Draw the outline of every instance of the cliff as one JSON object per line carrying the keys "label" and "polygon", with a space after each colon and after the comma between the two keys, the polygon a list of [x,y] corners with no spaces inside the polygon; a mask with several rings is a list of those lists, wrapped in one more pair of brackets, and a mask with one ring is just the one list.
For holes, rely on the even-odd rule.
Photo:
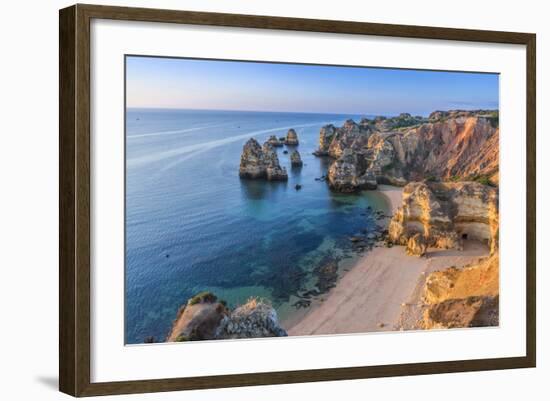
{"label": "cliff", "polygon": [[461,269],[451,267],[444,270],[431,273],[427,278],[423,294],[423,301],[425,305],[421,326],[425,329],[490,326],[497,326],[499,322],[499,258],[497,253],[490,257],[482,259],[477,263]]}
{"label": "cliff", "polygon": [[[266,179],[272,181],[283,181],[289,179],[285,168],[280,166],[277,154],[270,143],[269,140],[261,147],[255,139],[251,138],[244,145],[240,161],[239,175],[241,178],[254,179]],[[274,137],[276,141],[278,139]]]}
{"label": "cliff", "polygon": [[[426,179],[446,181],[475,180],[487,184],[498,185],[498,150],[499,132],[497,111],[476,110],[478,111],[438,111],[431,114],[429,118],[413,117],[405,113],[389,119],[378,117],[372,120],[364,119],[358,124],[348,119],[340,129],[330,125],[322,127],[319,136],[319,148],[314,154],[318,156],[329,156],[337,160],[344,156],[344,152],[347,148],[357,155],[355,170],[361,175],[367,173],[376,177],[377,183],[404,185],[408,182]],[[361,189],[361,185],[355,186],[352,181],[362,182],[349,175],[347,185],[332,186],[336,190]],[[338,170],[334,169],[332,174],[338,174]]]}
{"label": "cliff", "polygon": [[193,297],[179,310],[170,332],[166,340],[168,342],[176,342],[202,340],[209,340],[268,337],[287,336],[286,332],[279,324],[276,311],[268,304],[257,299],[250,299],[247,303],[232,310],[228,309],[223,301],[219,301],[215,294],[204,292]]}
{"label": "cliff", "polygon": [[461,249],[462,239],[473,239],[486,243],[490,249],[491,253],[495,253],[498,247],[498,227],[499,223],[498,206],[498,189],[475,182],[414,182],[406,185],[403,190],[402,204],[395,213],[390,222],[388,238],[393,243],[415,247],[415,243],[409,244],[410,240],[419,241],[417,234],[422,236],[427,246],[439,248],[450,248]]}

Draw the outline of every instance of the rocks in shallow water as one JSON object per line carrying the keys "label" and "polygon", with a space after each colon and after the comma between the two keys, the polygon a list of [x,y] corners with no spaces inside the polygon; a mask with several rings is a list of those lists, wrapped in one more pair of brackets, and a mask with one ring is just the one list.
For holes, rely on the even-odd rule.
{"label": "rocks in shallow water", "polygon": [[303,164],[300,154],[297,150],[293,150],[291,154],[290,153],[290,158],[292,167],[301,167]]}
{"label": "rocks in shallow water", "polygon": [[282,147],[283,145],[283,143],[279,141],[279,140],[275,135],[271,135],[266,142],[267,143],[272,146],[275,147]]}
{"label": "rocks in shallow water", "polygon": [[258,142],[253,138],[250,138],[245,144],[241,156],[239,172],[240,177],[254,179],[266,177],[266,164],[262,148]]}
{"label": "rocks in shallow water", "polygon": [[418,233],[409,238],[407,243],[406,250],[407,255],[416,256],[422,257],[426,255],[427,247],[427,243],[423,235]]}
{"label": "rocks in shallow water", "polygon": [[302,187],[302,185],[300,184],[296,184],[295,187],[296,190],[300,190]]}
{"label": "rocks in shallow water", "polygon": [[279,325],[277,314],[273,307],[263,301],[253,298],[243,305],[231,311],[225,307],[224,303],[218,301],[214,294],[208,297],[200,297],[196,296],[190,299],[186,305],[180,309],[167,340],[169,342],[218,339],[271,337],[286,336],[286,331]]}
{"label": "rocks in shallow water", "polygon": [[285,168],[280,166],[277,154],[270,144],[267,141],[262,148],[254,138],[250,138],[244,145],[240,163],[239,174],[240,178],[257,179],[266,179],[272,181],[283,180],[287,180],[288,176]]}
{"label": "rocks in shallow water", "polygon": [[296,146],[300,143],[299,142],[297,134],[294,129],[293,130],[292,128],[288,130],[284,143],[289,146]]}

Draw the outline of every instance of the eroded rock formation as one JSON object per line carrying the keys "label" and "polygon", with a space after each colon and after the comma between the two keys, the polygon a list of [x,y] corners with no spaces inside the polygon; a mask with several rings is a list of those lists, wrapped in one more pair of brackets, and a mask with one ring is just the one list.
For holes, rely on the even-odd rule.
{"label": "eroded rock formation", "polygon": [[396,244],[407,245],[408,241],[417,234],[421,234],[426,240],[428,246],[446,249],[454,248],[461,249],[462,239],[472,239],[485,242],[494,254],[498,246],[498,189],[475,182],[448,182],[444,183],[430,182],[414,182],[404,186],[402,205],[395,213],[389,225],[389,240]]}
{"label": "eroded rock formation", "polygon": [[406,251],[407,255],[414,256],[418,256],[420,257],[425,256],[427,249],[427,242],[423,234],[417,233],[409,238],[407,242]]}
{"label": "eroded rock formation", "polygon": [[225,302],[219,301],[213,293],[205,292],[192,297],[179,311],[166,341],[173,342],[235,338],[249,338],[287,336],[286,332],[279,324],[276,311],[268,304],[256,299],[251,299],[245,304],[231,311],[225,306]]}
{"label": "eroded rock formation", "polygon": [[319,148],[314,154],[321,156],[326,155],[339,160],[347,149],[351,150],[363,159],[367,170],[374,174],[378,183],[386,183],[396,185],[404,185],[408,182],[426,179],[443,181],[452,180],[473,180],[486,184],[498,185],[498,144],[499,132],[497,111],[463,111],[433,112],[429,118],[415,117],[405,113],[393,118],[378,117],[372,120],[364,119],[358,124],[349,119],[340,129],[329,124],[321,129],[319,139]]}
{"label": "eroded rock formation", "polygon": [[283,146],[283,142],[278,139],[277,136],[273,135],[271,135],[266,142],[267,143],[272,146],[275,147],[281,147]]}
{"label": "eroded rock formation", "polygon": [[289,146],[296,146],[300,143],[299,142],[297,134],[294,129],[289,129],[289,130],[287,133],[284,143]]}
{"label": "eroded rock formation", "polygon": [[361,189],[376,189],[377,185],[376,178],[372,171],[367,169],[367,164],[364,158],[356,152],[350,149],[345,149],[341,157],[334,161],[329,168],[327,177],[330,187],[340,192],[352,192]]}
{"label": "eroded rock formation", "polygon": [[290,158],[292,167],[301,167],[303,164],[300,154],[297,150],[295,150],[290,154]]}
{"label": "eroded rock formation", "polygon": [[277,154],[271,145],[267,141],[262,148],[255,139],[251,138],[245,143],[241,156],[239,174],[240,178],[257,179],[266,179],[271,181],[282,180],[287,180],[288,176],[285,168],[280,166]]}
{"label": "eroded rock formation", "polygon": [[423,294],[423,301],[426,305],[423,314],[423,328],[444,328],[494,326],[499,325],[499,258],[497,253],[489,257],[483,258],[478,262],[462,269],[451,267],[444,270],[431,273],[427,278]]}

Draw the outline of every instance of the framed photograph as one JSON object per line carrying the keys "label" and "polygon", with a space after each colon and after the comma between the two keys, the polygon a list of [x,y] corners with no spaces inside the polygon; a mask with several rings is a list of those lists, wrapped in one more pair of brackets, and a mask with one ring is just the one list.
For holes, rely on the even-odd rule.
{"label": "framed photograph", "polygon": [[132,393],[534,367],[536,358],[535,265],[535,34],[85,5],[75,5],[60,11],[60,391],[76,396]]}

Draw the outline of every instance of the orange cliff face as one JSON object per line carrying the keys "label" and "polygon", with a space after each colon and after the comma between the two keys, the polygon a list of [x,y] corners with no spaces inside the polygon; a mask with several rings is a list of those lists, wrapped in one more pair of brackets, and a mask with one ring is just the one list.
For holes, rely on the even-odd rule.
{"label": "orange cliff face", "polygon": [[422,327],[426,329],[492,326],[498,326],[499,322],[499,258],[497,253],[483,259],[463,269],[459,269],[452,267],[444,270],[431,273],[427,278],[423,294],[424,309]]}
{"label": "orange cliff face", "polygon": [[[331,125],[323,127],[320,132],[319,145],[316,155],[333,157],[335,166],[328,173],[328,182],[334,190],[347,192],[366,188],[362,183],[368,178],[370,189],[377,188],[371,182],[374,175],[378,184],[404,185],[408,182],[427,179],[438,181],[457,181],[476,180],[485,184],[499,185],[499,132],[497,111],[450,111],[432,113],[429,118],[413,117],[406,115],[380,120],[363,119],[359,125],[349,119],[340,129]],[[356,162],[352,167],[349,163],[351,152]]]}
{"label": "orange cliff face", "polygon": [[473,239],[487,244],[492,255],[498,248],[498,228],[499,224],[498,203],[498,189],[475,182],[414,182],[408,184],[403,191],[402,204],[395,213],[390,222],[388,236],[390,241],[397,244],[406,245],[411,238],[418,234],[422,235],[428,246],[446,249],[462,249],[462,239]]}

